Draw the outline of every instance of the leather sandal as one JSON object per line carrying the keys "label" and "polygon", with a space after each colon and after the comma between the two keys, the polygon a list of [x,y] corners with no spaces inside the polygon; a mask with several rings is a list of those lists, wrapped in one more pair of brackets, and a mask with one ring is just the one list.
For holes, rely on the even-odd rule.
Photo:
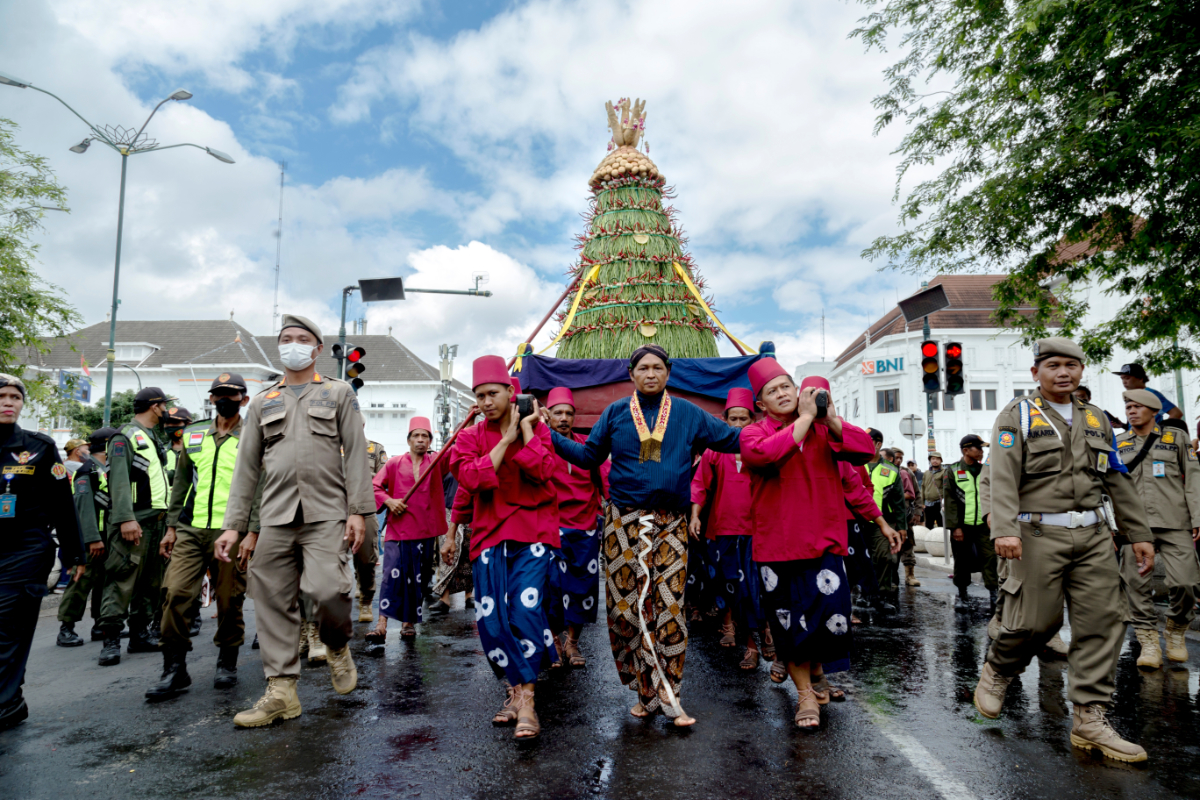
{"label": "leather sandal", "polygon": [[[794,719],[796,726],[804,730],[814,730],[819,727],[820,717],[820,709],[806,709],[801,705],[808,696],[816,697],[816,693],[811,688],[798,693],[798,704]],[[816,724],[803,724],[811,721]]]}
{"label": "leather sandal", "polygon": [[565,655],[571,667],[582,667],[586,666],[586,660],[579,649],[578,644],[578,638],[572,638],[568,634],[564,633],[562,637],[564,655]]}
{"label": "leather sandal", "polygon": [[372,630],[365,634],[364,639],[367,643],[374,645],[381,645],[385,643],[387,633],[386,628],[381,628],[378,623]]}
{"label": "leather sandal", "polygon": [[761,650],[763,659],[774,662],[776,658],[776,650],[769,626],[762,629],[762,646]]}
{"label": "leather sandal", "polygon": [[721,647],[735,647],[737,643],[736,636],[736,629],[734,623],[730,622],[721,625],[720,631],[722,635],[719,643]]}
{"label": "leather sandal", "polygon": [[770,679],[773,683],[780,684],[784,683],[788,676],[786,665],[781,661],[775,659],[772,663],[769,675]]}
{"label": "leather sandal", "polygon": [[414,638],[417,636],[414,623],[403,623],[400,631],[401,638]]}
{"label": "leather sandal", "polygon": [[748,647],[741,662],[739,663],[739,667],[743,670],[752,671],[757,669],[759,665],[760,655],[758,650],[753,648]]}
{"label": "leather sandal", "polygon": [[517,700],[517,723],[514,733],[514,738],[521,740],[528,740],[537,738],[540,734],[540,724],[534,706],[534,694],[532,690],[516,689],[514,693]]}
{"label": "leather sandal", "polygon": [[495,714],[492,720],[492,724],[496,726],[506,726],[516,723],[518,718],[518,710],[516,704],[516,699],[514,689],[510,684],[505,686],[507,698],[501,709]]}
{"label": "leather sandal", "polygon": [[[823,674],[812,683],[812,689],[817,695],[819,704],[824,705],[830,701],[841,702],[845,700],[845,692],[839,688],[832,686],[828,681],[827,677]],[[824,696],[824,700],[820,699]]]}

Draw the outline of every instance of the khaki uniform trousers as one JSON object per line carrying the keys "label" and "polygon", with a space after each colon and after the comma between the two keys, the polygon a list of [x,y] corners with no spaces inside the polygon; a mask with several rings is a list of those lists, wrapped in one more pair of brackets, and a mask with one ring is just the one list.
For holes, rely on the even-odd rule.
{"label": "khaki uniform trousers", "polygon": [[215,585],[218,613],[218,626],[213,641],[219,647],[240,647],[244,642],[243,606],[246,592],[246,574],[238,564],[237,552],[246,535],[240,535],[237,544],[231,549],[229,564],[215,559],[215,541],[224,531],[217,529],[202,529],[180,524],[176,529],[177,539],[167,566],[163,586],[165,598],[162,611],[162,645],[186,651],[191,649],[189,627],[196,613],[196,603],[201,593],[205,572],[214,567]]}
{"label": "khaki uniform trousers", "polygon": [[136,633],[152,621],[155,608],[160,605],[162,558],[157,554],[165,528],[166,511],[144,511],[136,517],[142,529],[142,535],[137,545],[124,541],[117,525],[110,528],[108,556],[105,562],[105,586],[103,592],[99,625],[107,634],[114,635],[130,619],[130,630]]}
{"label": "khaki uniform trousers", "polygon": [[1115,688],[1115,669],[1125,631],[1121,617],[1120,578],[1111,535],[1106,525],[1073,528],[1021,522],[1022,559],[1007,561],[1008,576],[1001,587],[1003,602],[1000,634],[990,648],[987,659],[999,676],[1014,677],[1024,670],[1062,626],[1064,598],[1072,620],[1072,634],[1068,662],[1068,699],[1074,704],[1109,703]]}
{"label": "khaki uniform trousers", "polygon": [[59,622],[74,624],[83,619],[90,597],[91,613],[93,620],[98,622],[101,616],[102,595],[105,582],[104,557],[89,559],[83,577],[70,583],[62,597],[57,618]]}
{"label": "khaki uniform trousers", "polygon": [[[1197,585],[1200,581],[1200,565],[1190,531],[1153,529],[1157,563],[1164,563],[1165,579],[1170,604],[1168,619],[1180,625],[1187,625],[1195,616]],[[1153,605],[1152,575],[1138,575],[1136,559],[1131,546],[1126,545],[1121,548],[1121,563],[1120,574],[1127,610],[1125,621],[1139,628],[1158,629],[1158,614]]]}
{"label": "khaki uniform trousers", "polygon": [[899,554],[891,553],[891,544],[877,525],[871,525],[869,536],[871,559],[875,570],[878,587],[880,592],[896,592],[899,588]]}
{"label": "khaki uniform trousers", "polygon": [[249,593],[255,602],[255,616],[265,677],[300,677],[299,638],[301,619],[299,597],[301,590],[312,598],[313,620],[318,626],[320,640],[334,650],[341,650],[349,640],[352,633],[350,614],[353,580],[351,572],[349,543],[344,540],[345,520],[332,520],[282,527],[263,525],[248,574]]}
{"label": "khaki uniform trousers", "polygon": [[376,590],[376,566],[378,562],[378,518],[376,514],[364,514],[365,530],[364,540],[358,552],[353,555],[354,567],[358,589],[362,594],[364,606],[369,606],[374,598]]}

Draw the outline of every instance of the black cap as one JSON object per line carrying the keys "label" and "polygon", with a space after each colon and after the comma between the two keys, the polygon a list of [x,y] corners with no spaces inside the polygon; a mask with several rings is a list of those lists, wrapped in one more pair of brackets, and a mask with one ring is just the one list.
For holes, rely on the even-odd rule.
{"label": "black cap", "polygon": [[1144,381],[1148,380],[1148,376],[1143,366],[1139,363],[1130,363],[1122,365],[1119,371],[1112,373],[1116,375],[1128,375]]}
{"label": "black cap", "polygon": [[169,398],[159,387],[147,387],[140,390],[135,396],[135,403],[148,407],[155,404],[168,402],[174,398]]}
{"label": "black cap", "polygon": [[884,439],[883,433],[873,428],[870,428],[866,430],[868,434],[873,441],[882,443]]}
{"label": "black cap", "polygon": [[960,439],[960,449],[970,446],[982,448],[988,446],[982,438],[975,434],[969,434]]}
{"label": "black cap", "polygon": [[236,373],[229,372],[223,373],[215,378],[210,387],[210,393],[215,394],[223,394],[224,392],[219,390],[228,390],[234,393],[247,393],[247,386],[242,376]]}
{"label": "black cap", "polygon": [[92,432],[89,438],[89,446],[94,451],[99,451],[103,450],[108,441],[120,431],[112,427],[102,427]]}
{"label": "black cap", "polygon": [[193,420],[192,416],[189,410],[181,406],[173,406],[168,408],[166,419],[167,421],[181,422],[185,424],[190,424]]}

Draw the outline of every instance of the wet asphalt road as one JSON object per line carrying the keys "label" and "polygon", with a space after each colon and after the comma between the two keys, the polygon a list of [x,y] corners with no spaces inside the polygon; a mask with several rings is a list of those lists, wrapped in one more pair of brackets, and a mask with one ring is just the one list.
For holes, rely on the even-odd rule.
{"label": "wet asphalt road", "polygon": [[[627,714],[636,697],[617,682],[602,624],[586,629],[582,643],[589,667],[543,676],[537,690],[542,739],[521,745],[489,719],[504,697],[479,648],[471,612],[460,610],[427,626],[413,644],[401,643],[394,628],[382,656],[362,654],[364,625],[355,625],[359,690],[343,698],[331,691],[327,666],[304,667],[301,685],[302,717],[264,729],[235,730],[231,717],[257,700],[265,686],[257,651],[243,647],[238,687],[214,691],[211,608],[189,663],[194,682],[191,692],[162,704],[147,704],[141,695],[159,674],[160,656],[125,654],[119,667],[96,667],[100,643],[67,650],[53,645],[58,623],[47,609],[38,626],[25,689],[32,717],[17,729],[0,734],[0,798],[314,798],[318,797],[525,798],[894,798],[1156,798],[1200,796],[1200,642],[1189,642],[1194,656],[1187,666],[1140,675],[1128,642],[1120,660],[1114,724],[1151,751],[1147,766],[1121,766],[1075,750],[1069,745],[1070,707],[1065,698],[1065,662],[1035,664],[1012,686],[1003,718],[992,723],[977,716],[970,699],[986,644],[986,596],[980,586],[975,614],[955,614],[946,575],[921,570],[924,587],[902,595],[899,616],[857,628],[855,667],[842,681],[850,700],[828,706],[819,731],[806,733],[793,727],[794,688],[770,684],[765,663],[752,675],[736,669],[741,653],[720,648],[711,626],[693,630],[684,683],[684,706],[700,722],[690,731],[676,730],[661,719],[640,722]],[[253,613],[247,613],[248,641],[253,633]]]}

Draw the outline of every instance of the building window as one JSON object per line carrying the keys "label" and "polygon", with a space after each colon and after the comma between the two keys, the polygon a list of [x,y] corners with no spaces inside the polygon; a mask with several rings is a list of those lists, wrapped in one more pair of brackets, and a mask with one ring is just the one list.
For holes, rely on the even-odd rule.
{"label": "building window", "polygon": [[997,390],[985,390],[985,409],[992,411],[997,410]]}
{"label": "building window", "polygon": [[943,410],[950,411],[955,410],[954,397],[956,396],[943,393],[942,397],[943,401]]}
{"label": "building window", "polygon": [[877,390],[877,413],[890,413],[897,412],[899,404],[898,399],[899,389],[888,389],[884,390]]}
{"label": "building window", "polygon": [[983,410],[982,395],[982,390],[972,389],[970,392],[970,406],[971,410]]}
{"label": "building window", "polygon": [[1015,389],[1013,394],[1014,398],[1018,398],[1024,396],[1030,392],[1030,390],[1022,389]]}
{"label": "building window", "polygon": [[859,413],[859,399],[856,394],[853,399],[853,414],[852,418],[857,420]]}

